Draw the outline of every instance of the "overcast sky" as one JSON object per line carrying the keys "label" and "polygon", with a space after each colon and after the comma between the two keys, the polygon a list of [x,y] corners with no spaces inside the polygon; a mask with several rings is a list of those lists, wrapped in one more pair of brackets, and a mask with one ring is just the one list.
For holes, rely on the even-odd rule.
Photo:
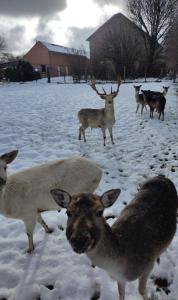
{"label": "overcast sky", "polygon": [[114,14],[123,11],[125,0],[0,0],[0,35],[4,36],[8,47],[8,51],[16,54],[23,54],[31,48],[36,40],[41,40],[71,47],[81,48],[82,46],[87,47],[87,42],[84,41],[102,24]]}

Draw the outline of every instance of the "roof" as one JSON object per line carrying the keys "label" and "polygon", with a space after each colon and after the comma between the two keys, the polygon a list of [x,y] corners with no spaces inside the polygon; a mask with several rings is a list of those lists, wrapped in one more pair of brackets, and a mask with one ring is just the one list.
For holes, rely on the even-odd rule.
{"label": "roof", "polygon": [[65,47],[60,45],[52,44],[47,42],[41,41],[36,41],[42,43],[48,50],[48,51],[52,52],[61,53],[75,55],[79,55],[86,56],[85,51],[81,50],[79,50],[72,48]]}
{"label": "roof", "polygon": [[99,34],[102,29],[104,29],[104,27],[110,24],[113,20],[113,19],[118,20],[124,20],[131,24],[134,27],[138,30],[142,32],[143,33],[141,34],[146,33],[140,28],[132,21],[124,15],[122,13],[118,13],[114,15],[109,19],[102,25],[91,35],[87,38],[87,41],[93,40],[91,39],[93,38],[98,34]]}

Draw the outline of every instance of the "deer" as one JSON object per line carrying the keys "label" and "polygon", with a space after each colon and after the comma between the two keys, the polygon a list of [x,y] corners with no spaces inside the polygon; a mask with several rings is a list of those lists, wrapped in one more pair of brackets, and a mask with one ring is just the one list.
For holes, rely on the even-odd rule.
{"label": "deer", "polygon": [[[134,86],[135,92],[135,97],[137,105],[136,112],[137,113],[140,106],[141,104],[141,115],[143,112],[144,106],[147,111],[146,104],[148,103],[146,103],[142,92],[142,94],[138,93],[140,92],[140,89],[142,85],[138,85],[140,86]],[[151,91],[149,92],[152,93],[154,95],[159,96],[163,96],[165,97],[168,91],[169,87],[170,86],[163,86],[163,92]]]}
{"label": "deer", "polygon": [[153,118],[153,115],[155,108],[159,115],[158,117],[160,120],[161,114],[162,116],[162,121],[164,121],[164,111],[166,103],[166,99],[165,96],[164,96],[158,92],[158,94],[156,94],[149,90],[142,90],[143,96],[145,100],[145,102],[149,105],[150,109],[150,118]]}
{"label": "deer", "polygon": [[31,253],[34,249],[33,234],[36,223],[40,223],[44,229],[46,233],[51,233],[52,231],[44,221],[41,215],[42,212],[56,210],[60,212],[61,208],[54,200],[50,193],[50,188],[60,188],[66,190],[71,193],[81,192],[79,191],[88,192],[93,192],[97,187],[100,181],[102,174],[101,168],[94,162],[88,159],[76,156],[61,160],[50,161],[41,165],[34,166],[34,167],[16,172],[14,174],[7,176],[7,167],[16,157],[19,151],[16,150],[0,155],[0,214],[4,215],[5,217],[19,219],[24,222],[28,239],[28,247],[27,252]]}
{"label": "deer", "polygon": [[152,93],[156,95],[163,95],[165,97],[167,95],[169,88],[169,86],[163,86],[163,91],[162,92],[154,91],[149,91]]}
{"label": "deer", "polygon": [[156,260],[167,248],[170,244],[176,231],[176,216],[178,205],[178,201],[177,192],[172,181],[165,177],[161,176],[156,176],[144,182],[135,196],[127,206],[122,211],[112,226],[110,227],[103,216],[104,209],[109,207],[115,203],[121,191],[119,188],[106,191],[100,197],[96,194],[79,193],[72,195],[59,189],[54,189],[50,191],[57,204],[66,209],[67,216],[68,216],[66,232],[66,236],[73,250],[79,254],[85,253],[89,258],[93,265],[97,266],[107,271],[111,278],[117,281],[120,300],[125,300],[125,286],[127,281],[132,281],[138,279],[139,283],[138,289],[144,300],[148,300],[146,286],[148,278]]}
{"label": "deer", "polygon": [[140,106],[141,104],[141,115],[143,112],[144,106],[147,111],[145,100],[142,93],[141,95],[139,92],[142,85],[136,86],[134,84],[135,94],[135,99],[137,104],[136,113],[137,113]]}
{"label": "deer", "polygon": [[111,88],[111,92],[107,94],[103,87],[103,93],[101,93],[97,90],[96,86],[96,82],[93,80],[90,85],[93,90],[99,95],[101,99],[105,101],[105,107],[100,109],[87,108],[81,109],[78,113],[78,117],[80,124],[79,131],[79,135],[78,139],[81,140],[82,134],[83,136],[84,142],[86,142],[85,130],[89,127],[94,128],[101,128],[102,134],[103,134],[104,146],[106,145],[106,129],[108,129],[110,136],[112,144],[114,144],[114,142],[112,130],[114,123],[115,125],[114,103],[114,98],[118,95],[119,89],[121,83],[121,79],[119,76],[117,82],[117,87],[116,91],[112,91],[112,85]]}

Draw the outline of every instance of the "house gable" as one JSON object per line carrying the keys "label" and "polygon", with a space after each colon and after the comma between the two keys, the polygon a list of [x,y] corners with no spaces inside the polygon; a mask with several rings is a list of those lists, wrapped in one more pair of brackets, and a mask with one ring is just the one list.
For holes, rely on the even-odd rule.
{"label": "house gable", "polygon": [[38,41],[23,57],[24,61],[28,61],[29,62],[34,66],[42,65],[46,65],[50,64],[49,53],[48,49],[39,41]]}

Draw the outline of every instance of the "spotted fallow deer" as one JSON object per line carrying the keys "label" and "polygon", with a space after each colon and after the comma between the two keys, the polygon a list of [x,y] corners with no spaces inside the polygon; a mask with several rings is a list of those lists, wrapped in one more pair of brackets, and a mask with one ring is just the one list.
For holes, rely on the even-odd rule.
{"label": "spotted fallow deer", "polygon": [[72,196],[65,192],[60,190],[52,190],[51,192],[58,205],[67,208],[67,213],[68,217],[66,235],[74,251],[78,253],[85,253],[91,260],[93,264],[106,270],[113,279],[118,280],[119,300],[125,300],[125,282],[139,279],[139,285],[138,289],[144,300],[148,300],[146,289],[146,283],[155,261],[163,251],[165,251],[172,240],[176,231],[176,216],[178,204],[177,192],[173,183],[168,179],[162,176],[157,176],[146,181],[142,186],[134,198],[124,209],[111,228],[106,222],[103,216],[103,210],[113,204],[120,193],[120,189],[114,189],[106,192],[101,196],[94,194],[79,193]]}
{"label": "spotted fallow deer", "polygon": [[112,144],[114,144],[114,142],[112,130],[114,124],[115,124],[114,103],[114,99],[117,95],[119,91],[119,87],[121,83],[121,79],[122,78],[118,77],[117,85],[117,89],[116,91],[112,91],[112,87],[111,86],[111,91],[108,95],[106,92],[103,87],[103,89],[104,93],[99,93],[97,89],[94,81],[91,82],[91,86],[94,91],[105,101],[105,107],[100,109],[85,108],[80,110],[78,113],[79,123],[80,121],[79,134],[79,139],[80,141],[83,134],[84,142],[86,142],[85,130],[89,127],[94,128],[101,128],[103,135],[104,142],[104,146],[105,146],[106,134],[106,129],[108,129],[110,136]]}
{"label": "spotted fallow deer", "polygon": [[80,157],[71,157],[67,159],[51,161],[25,170],[20,171],[8,176],[6,172],[7,165],[13,161],[17,155],[18,151],[15,150],[0,156],[0,213],[7,217],[12,218],[19,219],[23,221],[25,225],[29,243],[28,252],[30,252],[34,249],[33,234],[36,223],[39,222],[44,228],[46,233],[52,232],[42,218],[41,213],[46,211],[55,210],[61,211],[60,208],[54,200],[50,193],[50,189],[58,187],[66,190],[71,193],[82,192],[80,191],[89,192],[93,192],[99,184],[101,178],[102,172],[99,166],[93,161]]}

